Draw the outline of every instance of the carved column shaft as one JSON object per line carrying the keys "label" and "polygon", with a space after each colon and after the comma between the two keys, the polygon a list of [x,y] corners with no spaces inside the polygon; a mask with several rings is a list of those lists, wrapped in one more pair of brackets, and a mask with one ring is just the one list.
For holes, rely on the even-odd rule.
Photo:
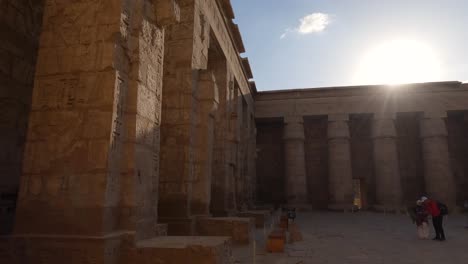
{"label": "carved column shaft", "polygon": [[376,188],[377,202],[376,209],[389,210],[399,210],[402,204],[402,190],[399,169],[399,164],[396,138],[397,136],[394,119],[394,115],[378,115],[374,117],[372,130],[373,142],[374,165],[376,178]]}
{"label": "carved column shaft", "polygon": [[337,115],[329,115],[328,120],[328,129],[327,135],[328,139],[329,179],[329,191],[330,199],[328,207],[333,210],[341,210],[350,209],[353,203],[353,188],[352,175],[349,128],[348,123],[348,115],[342,114]]}
{"label": "carved column shaft", "polygon": [[303,119],[299,116],[285,118],[284,138],[285,160],[286,182],[286,197],[289,204],[302,204],[307,202],[307,187],[306,174],[305,159],[304,142],[305,138],[304,133]]}
{"label": "carved column shaft", "polygon": [[451,207],[455,206],[456,196],[454,178],[451,170],[449,153],[447,139],[448,134],[444,118],[447,114],[434,114],[426,113],[420,122],[420,127],[422,143],[422,148],[424,167],[425,186],[427,195],[435,199],[442,201]]}

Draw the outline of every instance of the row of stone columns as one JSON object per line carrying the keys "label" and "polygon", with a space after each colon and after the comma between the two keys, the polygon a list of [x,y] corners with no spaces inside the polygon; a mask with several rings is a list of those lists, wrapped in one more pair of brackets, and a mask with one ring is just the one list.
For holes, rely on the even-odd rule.
{"label": "row of stone columns", "polygon": [[[376,185],[376,204],[371,206],[377,210],[394,211],[400,210],[403,205],[403,195],[400,175],[397,142],[397,134],[395,124],[395,113],[376,113],[372,122],[373,157]],[[450,166],[450,162],[447,139],[447,130],[444,119],[446,114],[425,113],[420,122],[423,160],[424,164],[424,177],[427,196],[446,202],[449,206],[455,206],[455,192],[454,181]],[[334,210],[343,210],[350,209],[353,204],[353,183],[349,123],[349,114],[329,114],[328,119],[327,137],[328,143],[329,195],[328,208]],[[305,163],[304,136],[303,116],[289,116],[284,118],[284,131],[285,167],[286,181],[286,195],[288,204],[307,204],[307,176]]]}

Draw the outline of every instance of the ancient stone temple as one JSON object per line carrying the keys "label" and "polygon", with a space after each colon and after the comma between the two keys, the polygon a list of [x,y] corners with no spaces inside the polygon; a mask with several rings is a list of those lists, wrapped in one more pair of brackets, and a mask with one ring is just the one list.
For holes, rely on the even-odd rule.
{"label": "ancient stone temple", "polygon": [[257,201],[269,203],[294,203],[307,204],[317,209],[347,210],[352,208],[357,198],[363,209],[374,209],[380,211],[398,211],[407,205],[411,205],[423,194],[445,202],[452,208],[461,207],[467,198],[468,176],[468,152],[468,85],[457,82],[442,82],[410,85],[339,87],[263,92],[256,93],[257,147]]}
{"label": "ancient stone temple", "polygon": [[424,192],[444,201],[452,207],[467,199],[468,173],[468,86],[455,82],[406,85],[394,88],[375,86],[257,92],[248,59],[240,55],[245,51],[229,0],[36,0],[2,0],[0,4],[0,150],[0,263],[231,263],[231,244],[249,244],[256,225],[261,228],[268,213],[257,209],[262,203],[271,206],[285,204],[311,209],[348,210],[358,197],[363,208],[394,211]]}

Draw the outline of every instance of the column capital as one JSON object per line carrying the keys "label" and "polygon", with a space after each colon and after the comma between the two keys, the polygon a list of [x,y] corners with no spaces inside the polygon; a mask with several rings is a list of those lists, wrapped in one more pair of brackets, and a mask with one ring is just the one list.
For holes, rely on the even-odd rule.
{"label": "column capital", "polygon": [[349,121],[349,114],[345,113],[333,113],[328,115],[328,122],[337,122],[341,121],[345,122]]}
{"label": "column capital", "polygon": [[396,118],[396,113],[394,112],[377,112],[373,114],[373,119],[376,120],[395,120]]}
{"label": "column capital", "polygon": [[420,134],[421,138],[442,137],[447,137],[448,133],[444,118],[448,117],[446,112],[424,112],[421,120],[420,121]]}
{"label": "column capital", "polygon": [[374,113],[374,118],[372,124],[372,138],[376,139],[383,138],[393,138],[397,137],[397,134],[395,124],[395,113],[376,113],[375,115]]}
{"label": "column capital", "polygon": [[425,119],[442,119],[447,118],[447,112],[445,111],[424,111],[422,117],[420,118]]}
{"label": "column capital", "polygon": [[347,114],[332,114],[328,115],[328,123],[327,136],[328,140],[337,139],[349,139],[350,137],[348,121],[349,121],[349,115]]}
{"label": "column capital", "polygon": [[304,141],[305,139],[304,129],[303,122],[303,117],[301,116],[288,116],[284,117],[284,134],[283,139],[286,140],[299,140]]}
{"label": "column capital", "polygon": [[299,123],[303,124],[304,120],[303,122],[303,116],[297,115],[292,115],[290,116],[284,116],[283,120],[285,124],[288,124]]}

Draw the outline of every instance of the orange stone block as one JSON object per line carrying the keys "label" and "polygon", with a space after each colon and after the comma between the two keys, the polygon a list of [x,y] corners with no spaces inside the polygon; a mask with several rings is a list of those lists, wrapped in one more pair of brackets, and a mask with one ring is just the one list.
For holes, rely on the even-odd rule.
{"label": "orange stone block", "polygon": [[283,230],[275,230],[268,236],[267,245],[267,251],[271,253],[279,253],[284,252],[285,238],[286,238],[285,233]]}

